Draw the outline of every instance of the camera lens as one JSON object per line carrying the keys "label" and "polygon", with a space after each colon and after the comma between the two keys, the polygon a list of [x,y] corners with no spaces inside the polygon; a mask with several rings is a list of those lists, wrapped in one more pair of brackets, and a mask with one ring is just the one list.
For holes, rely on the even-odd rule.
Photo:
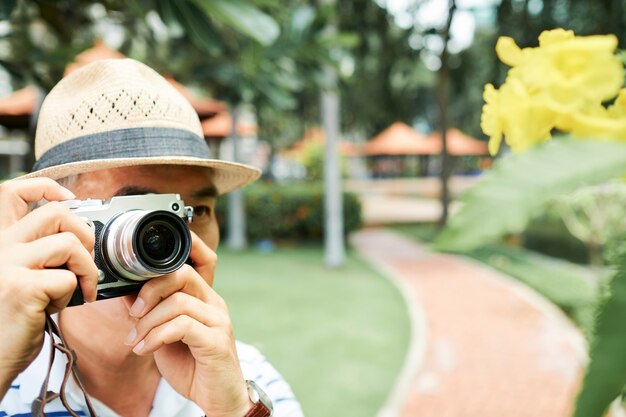
{"label": "camera lens", "polygon": [[141,281],[176,271],[183,265],[189,256],[191,248],[191,236],[187,225],[179,216],[164,210],[149,211],[145,210],[131,210],[121,214],[110,221],[105,228],[102,238],[102,255],[108,266],[117,276],[134,281]]}
{"label": "camera lens", "polygon": [[146,224],[139,233],[139,243],[140,245],[139,252],[146,256],[148,262],[154,266],[166,264],[174,258],[180,249],[181,237],[170,225],[162,222],[154,222]]}

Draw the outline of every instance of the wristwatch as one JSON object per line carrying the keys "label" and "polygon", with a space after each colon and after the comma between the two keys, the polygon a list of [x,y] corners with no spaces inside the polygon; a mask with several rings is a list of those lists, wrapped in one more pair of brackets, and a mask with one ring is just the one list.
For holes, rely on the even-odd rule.
{"label": "wristwatch", "polygon": [[243,417],[268,417],[272,416],[273,408],[272,402],[262,389],[252,380],[247,380],[246,382],[249,396],[251,401],[254,405]]}

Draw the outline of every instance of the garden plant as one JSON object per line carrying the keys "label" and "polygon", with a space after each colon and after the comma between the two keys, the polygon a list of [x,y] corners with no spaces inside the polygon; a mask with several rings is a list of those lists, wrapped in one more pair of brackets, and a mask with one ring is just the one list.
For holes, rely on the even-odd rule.
{"label": "garden plant", "polygon": [[[622,181],[626,170],[626,94],[623,56],[617,52],[618,40],[612,35],[578,37],[571,31],[557,29],[541,33],[538,47],[520,48],[510,37],[500,37],[495,49],[501,61],[511,67],[504,83],[498,90],[491,83],[485,86],[481,127],[490,138],[489,147],[492,154],[498,154],[503,139],[513,153],[501,158],[476,186],[463,196],[461,209],[435,241],[435,248],[451,251],[467,251],[478,248],[506,235],[522,232],[533,216],[550,202],[571,195],[581,197],[581,188],[613,181]],[[626,382],[626,334],[621,321],[626,314],[626,254],[616,242],[599,242],[603,246],[611,246],[612,255],[607,257],[616,272],[610,282],[595,319],[590,351],[590,359],[583,385],[577,399],[575,417],[602,417],[609,406],[621,393]],[[583,235],[583,227],[591,228],[588,222],[572,203],[567,221]]]}

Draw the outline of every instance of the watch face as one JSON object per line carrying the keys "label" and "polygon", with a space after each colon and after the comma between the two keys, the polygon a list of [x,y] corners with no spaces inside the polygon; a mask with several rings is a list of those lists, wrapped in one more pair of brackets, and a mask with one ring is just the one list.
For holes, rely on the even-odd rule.
{"label": "watch face", "polygon": [[270,416],[273,409],[273,405],[271,400],[261,388],[252,380],[247,381],[249,395],[252,402],[256,404],[260,402],[260,403],[264,405],[270,413]]}
{"label": "watch face", "polygon": [[251,401],[255,404],[259,401],[260,397],[257,391],[258,387],[253,381],[248,381],[247,388],[249,397]]}

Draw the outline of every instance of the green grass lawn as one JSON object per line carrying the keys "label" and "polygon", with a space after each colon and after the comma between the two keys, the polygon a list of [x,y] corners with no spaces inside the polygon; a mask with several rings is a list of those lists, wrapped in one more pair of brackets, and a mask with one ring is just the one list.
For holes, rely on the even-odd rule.
{"label": "green grass lawn", "polygon": [[326,269],[323,265],[323,253],[320,247],[278,248],[269,254],[250,250],[239,253],[220,248],[215,287],[228,303],[238,339],[256,345],[288,380],[300,401],[307,417],[357,417],[374,416],[387,397],[403,362],[409,339],[409,319],[402,297],[394,286],[365,265],[358,257],[349,254],[346,266],[337,270]]}

